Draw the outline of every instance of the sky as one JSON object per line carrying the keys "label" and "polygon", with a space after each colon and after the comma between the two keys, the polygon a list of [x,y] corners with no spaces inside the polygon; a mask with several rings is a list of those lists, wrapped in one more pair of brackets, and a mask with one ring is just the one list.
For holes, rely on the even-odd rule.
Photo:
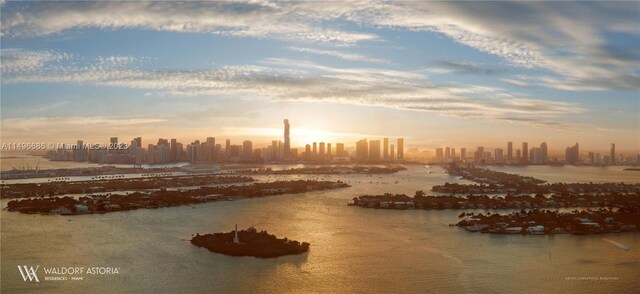
{"label": "sky", "polygon": [[406,146],[430,149],[438,147],[503,147],[507,141],[527,141],[531,147],[547,141],[550,150],[561,150],[579,141],[582,150],[605,150],[615,141],[618,150],[640,150],[640,2],[269,2],[102,2],[98,1],[22,2],[1,0],[1,136],[3,142],[105,142],[113,135],[125,142],[142,135],[144,147],[160,138],[176,138],[184,144],[214,136],[220,143],[229,138],[234,144],[249,138],[257,146],[282,137],[283,118],[289,118],[294,148],[314,141],[341,142],[352,145],[361,138],[404,137]]}

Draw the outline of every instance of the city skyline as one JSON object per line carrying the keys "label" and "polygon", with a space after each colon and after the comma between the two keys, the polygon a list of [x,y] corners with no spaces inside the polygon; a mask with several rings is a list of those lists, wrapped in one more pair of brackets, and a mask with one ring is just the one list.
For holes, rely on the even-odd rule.
{"label": "city skyline", "polygon": [[[49,3],[2,1],[2,142],[95,141],[117,134],[122,137],[174,137],[183,142],[215,134],[235,141],[250,138],[261,145],[282,132],[281,123],[272,118],[285,117],[297,122],[289,144],[299,146],[313,140],[354,142],[361,138],[404,137],[408,147],[473,146],[502,146],[503,141],[547,142],[555,150],[579,142],[584,149],[605,150],[601,142],[615,142],[620,150],[639,150],[638,129],[640,54],[636,46],[640,40],[640,28],[636,25],[640,9],[635,3],[540,3],[530,2],[508,3],[384,2],[316,5],[294,2],[229,3],[219,2],[181,4],[169,2],[68,2],[61,6]],[[533,24],[546,34],[530,32]]]}
{"label": "city skyline", "polygon": [[[120,163],[135,164],[159,164],[175,162],[204,163],[243,162],[332,162],[342,163],[353,162],[359,163],[418,162],[439,164],[452,163],[464,163],[510,165],[584,164],[599,165],[638,164],[640,160],[640,153],[616,151],[615,143],[611,143],[608,154],[602,154],[596,150],[579,151],[579,142],[565,148],[563,156],[549,148],[547,142],[542,142],[529,148],[529,142],[521,142],[521,148],[514,149],[512,141],[506,142],[506,149],[477,146],[467,154],[467,147],[459,147],[457,154],[455,146],[438,147],[434,150],[404,147],[404,138],[399,137],[395,138],[395,144],[387,137],[380,139],[363,138],[356,141],[353,147],[342,142],[313,141],[299,147],[291,147],[291,124],[286,117],[283,121],[283,130],[281,139],[272,140],[268,145],[255,144],[252,140],[243,140],[241,144],[233,144],[231,139],[225,139],[224,149],[221,142],[216,144],[216,137],[208,137],[202,141],[196,139],[185,145],[174,138],[168,139],[158,138],[157,143],[144,144],[141,137],[134,137],[129,145],[117,137],[110,137],[108,144],[77,140],[76,144],[63,143],[49,144],[44,149],[42,144],[36,144],[37,148],[29,149],[38,152],[46,151],[45,158],[56,161],[85,161],[112,164]],[[27,150],[19,146],[3,143],[2,150]],[[409,155],[405,159],[405,149]]]}

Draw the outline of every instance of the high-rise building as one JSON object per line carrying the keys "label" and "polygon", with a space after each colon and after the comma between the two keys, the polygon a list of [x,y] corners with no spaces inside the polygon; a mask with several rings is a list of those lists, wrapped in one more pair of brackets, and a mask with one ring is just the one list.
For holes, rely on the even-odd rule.
{"label": "high-rise building", "polygon": [[242,149],[243,151],[243,155],[244,159],[248,160],[252,158],[253,150],[252,145],[252,141],[248,140],[245,140],[243,143]]}
{"label": "high-rise building", "polygon": [[542,142],[540,146],[540,150],[541,154],[540,153],[541,158],[541,162],[538,164],[544,164],[548,163],[548,147],[546,142]]}
{"label": "high-rise building", "polygon": [[285,159],[289,159],[291,154],[290,149],[290,127],[288,119],[284,119],[284,155]]}
{"label": "high-rise building", "polygon": [[513,159],[513,144],[510,140],[507,144],[507,159],[508,161],[512,161]]}
{"label": "high-rise building", "polygon": [[444,155],[443,148],[436,148],[436,162],[440,163],[444,162]]}
{"label": "high-rise building", "polygon": [[521,162],[521,153],[520,149],[517,149],[516,151],[515,162]]}
{"label": "high-rise building", "polygon": [[110,148],[106,151],[110,154],[113,154],[118,153],[118,150],[113,148],[118,145],[118,137],[111,137],[110,140]]}
{"label": "high-rise building", "polygon": [[207,137],[206,142],[205,151],[206,149],[205,160],[208,162],[212,162],[216,161],[216,149],[215,138],[213,137]]}
{"label": "high-rise building", "polygon": [[78,140],[75,148],[73,151],[74,162],[75,161],[83,161],[84,159],[84,145],[82,140]]}
{"label": "high-rise building", "polygon": [[389,159],[390,161],[394,161],[395,159],[395,146],[396,145],[392,144],[390,146],[390,154]]}
{"label": "high-rise building", "polygon": [[482,146],[478,146],[476,151],[474,153],[474,161],[477,163],[484,163],[485,155],[484,147]]}
{"label": "high-rise building", "polygon": [[327,158],[330,159],[331,159],[332,153],[332,148],[331,143],[327,143]]}
{"label": "high-rise building", "polygon": [[137,137],[132,140],[135,141],[137,143],[137,147],[142,147],[142,139],[141,137]]}
{"label": "high-rise building", "polygon": [[373,140],[369,141],[369,160],[372,161],[378,161],[381,159],[381,155],[380,140]]}
{"label": "high-rise building", "polygon": [[317,146],[317,142],[313,142],[312,149],[312,159],[317,159],[318,150]]}
{"label": "high-rise building", "polygon": [[461,148],[460,151],[460,157],[462,162],[465,162],[466,158],[466,148]]}
{"label": "high-rise building", "polygon": [[579,163],[579,145],[577,142],[574,146],[568,147],[566,148],[565,153],[565,162],[569,164],[575,164]]}
{"label": "high-rise building", "polygon": [[448,147],[445,147],[444,154],[444,160],[448,162],[451,157],[451,152],[450,147],[446,146]]}
{"label": "high-rise building", "polygon": [[528,163],[529,156],[528,151],[529,151],[528,147],[528,143],[526,142],[522,142],[522,150],[521,163],[525,164]]}
{"label": "high-rise building", "polygon": [[325,144],[324,142],[320,142],[319,145],[319,159],[324,160],[325,154]]}
{"label": "high-rise building", "polygon": [[389,149],[389,139],[387,138],[383,138],[383,160],[387,161],[388,159],[389,161]]}
{"label": "high-rise building", "polygon": [[178,159],[177,139],[171,139],[170,150],[169,160],[172,162],[176,162]]}
{"label": "high-rise building", "polygon": [[615,143],[611,143],[610,154],[610,165],[616,165],[617,163],[617,159],[615,149]]}
{"label": "high-rise building", "polygon": [[226,139],[225,146],[225,156],[227,160],[230,158],[230,148],[231,144],[230,139]]}
{"label": "high-rise building", "polygon": [[305,147],[305,158],[306,160],[310,160],[311,158],[311,148],[310,144],[306,144]]}
{"label": "high-rise building", "polygon": [[456,150],[455,148],[451,148],[451,160],[454,161],[455,161],[456,157]]}
{"label": "high-rise building", "polygon": [[495,162],[499,164],[505,163],[504,162],[504,153],[503,149],[499,148],[497,148],[494,150],[494,154]]}
{"label": "high-rise building", "polygon": [[544,162],[542,148],[535,147],[530,149],[530,163],[533,164],[543,164]]}
{"label": "high-rise building", "polygon": [[356,142],[356,157],[355,155],[356,160],[362,162],[367,160],[369,155],[368,144],[367,139],[363,139]]}
{"label": "high-rise building", "polygon": [[336,156],[339,157],[343,157],[347,156],[347,154],[344,148],[344,144],[342,143],[336,143]]}
{"label": "high-rise building", "polygon": [[402,138],[398,138],[397,141],[397,159],[400,161],[404,160],[404,139]]}

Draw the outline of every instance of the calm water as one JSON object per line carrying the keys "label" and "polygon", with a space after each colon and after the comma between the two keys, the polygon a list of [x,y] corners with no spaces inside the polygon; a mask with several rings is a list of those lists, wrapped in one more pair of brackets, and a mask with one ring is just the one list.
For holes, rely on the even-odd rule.
{"label": "calm water", "polygon": [[[382,176],[347,175],[342,177],[354,186],[347,189],[228,202],[209,203],[201,205],[71,217],[30,215],[2,212],[1,267],[2,293],[42,293],[80,291],[130,293],[190,293],[232,292],[243,293],[384,292],[523,293],[565,292],[570,293],[638,293],[640,289],[640,234],[633,233],[585,236],[560,235],[554,236],[510,236],[469,233],[447,225],[457,221],[458,211],[388,211],[349,207],[344,204],[353,197],[365,193],[412,193],[417,189],[429,190],[434,184],[459,181],[436,168],[428,169],[411,165],[408,171]],[[194,233],[229,231],[236,222],[242,228],[254,226],[278,235],[312,243],[308,254],[266,260],[249,257],[230,257],[209,252],[184,241]],[[25,283],[15,266],[25,264],[48,266],[118,266],[121,274],[114,276],[87,276],[81,281]],[[630,251],[624,251],[603,239],[619,242],[631,247]],[[338,179],[333,176],[321,176],[325,179]],[[608,280],[592,280],[601,277]]]}

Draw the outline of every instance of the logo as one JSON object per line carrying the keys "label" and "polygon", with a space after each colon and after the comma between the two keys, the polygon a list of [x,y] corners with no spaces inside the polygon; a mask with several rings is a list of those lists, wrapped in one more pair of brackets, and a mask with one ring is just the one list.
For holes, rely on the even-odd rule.
{"label": "logo", "polygon": [[18,266],[18,268],[22,277],[25,282],[28,280],[32,283],[34,279],[36,281],[34,282],[39,282],[38,276],[37,275],[37,271],[39,267],[40,266],[35,267],[31,266],[22,265],[24,266]]}

